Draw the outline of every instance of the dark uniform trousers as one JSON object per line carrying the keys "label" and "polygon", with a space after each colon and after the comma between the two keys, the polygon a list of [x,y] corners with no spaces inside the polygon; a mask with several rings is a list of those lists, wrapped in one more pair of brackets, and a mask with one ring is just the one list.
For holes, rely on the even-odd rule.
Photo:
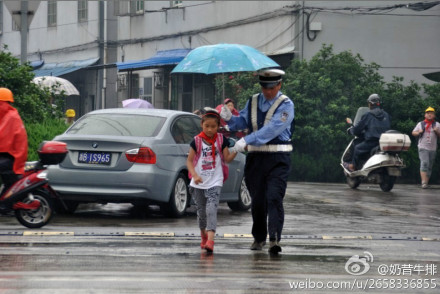
{"label": "dark uniform trousers", "polygon": [[254,238],[257,242],[265,241],[269,230],[269,239],[272,241],[280,241],[284,222],[284,215],[283,200],[287,185],[287,181],[290,171],[291,160],[290,159],[290,152],[266,153],[267,152],[248,153],[246,158],[245,173],[245,180],[252,199],[252,204],[251,208],[253,221],[252,234]]}

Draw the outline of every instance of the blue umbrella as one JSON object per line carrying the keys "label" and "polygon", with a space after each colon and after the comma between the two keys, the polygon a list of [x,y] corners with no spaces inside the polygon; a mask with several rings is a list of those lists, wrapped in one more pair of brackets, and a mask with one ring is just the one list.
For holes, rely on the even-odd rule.
{"label": "blue umbrella", "polygon": [[201,46],[193,50],[173,69],[171,73],[192,73],[211,74],[232,72],[255,71],[265,68],[281,67],[277,63],[259,51],[249,46],[236,44],[218,44],[216,45]]}

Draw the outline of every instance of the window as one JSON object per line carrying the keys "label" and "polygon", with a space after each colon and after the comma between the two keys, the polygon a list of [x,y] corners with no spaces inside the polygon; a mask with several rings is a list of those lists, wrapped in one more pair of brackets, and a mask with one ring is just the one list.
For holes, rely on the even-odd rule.
{"label": "window", "polygon": [[97,114],[84,116],[76,122],[76,123],[73,127],[69,129],[68,134],[89,135],[125,136],[148,137],[155,137],[163,126],[166,119],[165,117],[141,115],[110,113],[101,113]]}
{"label": "window", "polygon": [[143,15],[144,13],[144,1],[118,1],[114,3],[116,3],[115,10],[115,15],[120,16],[128,16]]}
{"label": "window", "polygon": [[12,30],[15,31],[20,31],[20,27],[19,26],[14,19],[13,17],[12,19]]}
{"label": "window", "polygon": [[197,121],[195,121],[194,117],[183,117],[176,120],[173,125],[171,129],[171,133],[174,139],[177,144],[190,144],[194,137],[201,132],[200,122],[200,118],[196,118]]}
{"label": "window", "polygon": [[49,28],[57,25],[57,1],[53,0],[50,0],[46,3],[48,3],[48,19],[47,17],[48,22],[47,24]]}
{"label": "window", "polygon": [[151,77],[147,77],[149,78],[144,78],[144,88],[143,95],[141,95],[141,98],[146,100],[151,103],[153,103],[153,88],[152,84],[153,82],[153,78]]}
{"label": "window", "polygon": [[135,10],[136,14],[143,14],[144,12],[144,1],[135,1]]}
{"label": "window", "polygon": [[78,22],[86,22],[88,19],[88,5],[87,0],[79,0],[78,3]]}
{"label": "window", "polygon": [[182,2],[184,1],[169,1],[171,2],[170,5],[172,7],[178,7],[182,6]]}

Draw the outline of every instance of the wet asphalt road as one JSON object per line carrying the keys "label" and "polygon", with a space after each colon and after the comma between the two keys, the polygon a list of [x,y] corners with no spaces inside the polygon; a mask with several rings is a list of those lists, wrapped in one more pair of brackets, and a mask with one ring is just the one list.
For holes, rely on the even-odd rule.
{"label": "wet asphalt road", "polygon": [[[282,242],[284,251],[278,256],[270,256],[266,250],[255,252],[248,249],[250,244],[251,218],[250,212],[233,212],[223,203],[219,209],[218,228],[214,255],[200,250],[194,207],[190,208],[187,216],[180,219],[165,218],[155,207],[148,209],[135,208],[128,204],[81,205],[75,215],[56,215],[49,225],[41,229],[31,230],[21,227],[13,217],[0,217],[0,293],[241,293],[279,293],[283,292],[332,293],[368,292],[379,293],[440,293],[440,186],[425,190],[413,185],[396,185],[391,193],[384,193],[375,185],[362,184],[358,190],[352,190],[342,184],[289,183],[285,203],[286,216]],[[368,264],[369,270],[363,275],[351,275],[347,270],[362,272]],[[350,257],[359,255],[358,263],[351,263]]]}

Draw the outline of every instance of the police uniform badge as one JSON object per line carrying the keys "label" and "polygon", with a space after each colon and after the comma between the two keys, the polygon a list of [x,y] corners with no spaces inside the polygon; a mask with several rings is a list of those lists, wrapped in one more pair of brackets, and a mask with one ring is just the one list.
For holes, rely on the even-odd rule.
{"label": "police uniform badge", "polygon": [[286,122],[289,116],[288,112],[282,112],[281,115],[281,120],[282,122]]}

